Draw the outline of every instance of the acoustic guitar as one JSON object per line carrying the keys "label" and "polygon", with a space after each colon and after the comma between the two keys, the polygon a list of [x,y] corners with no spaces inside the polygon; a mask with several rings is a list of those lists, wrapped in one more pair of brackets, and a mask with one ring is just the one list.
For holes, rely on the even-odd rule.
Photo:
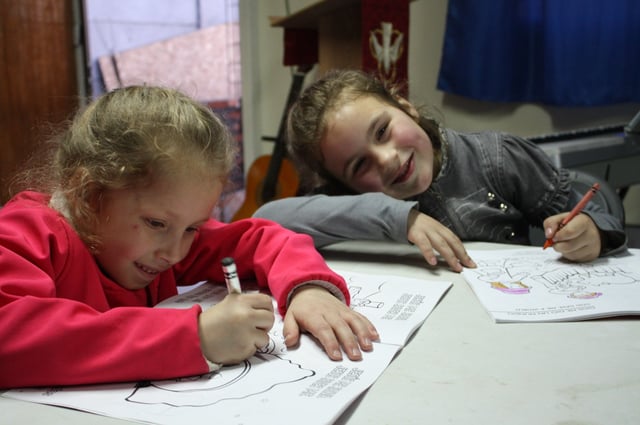
{"label": "acoustic guitar", "polygon": [[284,138],[286,126],[286,121],[288,110],[301,92],[305,77],[311,66],[299,66],[294,72],[291,86],[279,127],[277,136],[274,140],[274,147],[271,155],[264,155],[257,158],[247,172],[246,190],[244,202],[232,218],[232,221],[250,217],[262,205],[273,200],[296,196],[299,184],[299,179],[294,166],[286,156],[286,150]]}

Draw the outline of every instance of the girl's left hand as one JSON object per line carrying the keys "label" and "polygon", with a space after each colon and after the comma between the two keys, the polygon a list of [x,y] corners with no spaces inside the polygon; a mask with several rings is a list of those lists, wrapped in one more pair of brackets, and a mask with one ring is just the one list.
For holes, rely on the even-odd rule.
{"label": "girl's left hand", "polygon": [[[601,239],[600,232],[593,221],[588,215],[582,213],[577,215],[571,220],[561,229],[557,231],[553,237],[553,248],[569,260],[577,262],[585,262],[593,260],[599,256],[601,249]],[[549,238],[559,226],[562,220],[569,213],[563,213],[546,218],[543,224],[545,232],[545,237]]]}
{"label": "girl's left hand", "polygon": [[364,316],[350,308],[324,288],[310,284],[296,290],[290,303],[284,319],[284,334],[287,347],[295,346],[298,342],[301,332],[309,332],[318,340],[332,360],[342,360],[342,350],[350,360],[362,360],[362,351],[369,351],[373,349],[372,341],[378,340],[379,336],[373,324]]}

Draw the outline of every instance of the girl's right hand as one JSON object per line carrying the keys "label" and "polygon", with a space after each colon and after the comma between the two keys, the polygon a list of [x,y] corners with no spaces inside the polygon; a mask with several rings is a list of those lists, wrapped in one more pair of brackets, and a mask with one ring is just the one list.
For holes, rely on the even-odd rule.
{"label": "girl's right hand", "polygon": [[201,346],[204,356],[213,363],[226,364],[234,364],[249,358],[260,348],[265,346],[269,340],[268,332],[274,324],[274,313],[271,297],[267,295],[258,293],[249,294],[230,294],[223,299],[223,301],[211,307],[200,314],[198,322]]}
{"label": "girl's right hand", "polygon": [[437,265],[437,258],[434,250],[436,250],[445,260],[453,271],[460,272],[463,270],[463,266],[471,268],[475,268],[476,264],[467,253],[460,239],[448,228],[429,216],[414,209],[409,212],[408,225],[408,240],[419,248],[427,262],[433,266]]}

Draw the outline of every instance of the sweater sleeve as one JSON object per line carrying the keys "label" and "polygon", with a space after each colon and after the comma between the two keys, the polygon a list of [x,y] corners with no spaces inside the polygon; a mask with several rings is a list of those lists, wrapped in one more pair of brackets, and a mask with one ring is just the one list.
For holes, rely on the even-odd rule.
{"label": "sweater sleeve", "polygon": [[197,329],[197,318],[200,311],[198,306],[185,310],[166,310],[143,307],[120,307],[104,312],[100,312],[81,302],[57,298],[38,298],[31,296],[24,297],[0,308],[0,319],[5,325],[0,333],[3,343],[0,349],[0,388],[70,385],[167,379],[206,373],[209,369],[202,354]]}
{"label": "sweater sleeve", "polygon": [[[499,156],[504,164],[511,164],[511,167],[502,167],[503,170],[509,168],[516,170],[521,175],[526,175],[528,179],[500,177],[503,186],[513,185],[509,190],[522,194],[521,201],[521,208],[533,223],[541,223],[547,217],[565,211],[569,211],[580,201],[584,194],[579,192],[572,186],[569,172],[565,169],[556,168],[546,154],[537,146],[530,141],[513,136],[502,134],[501,152]],[[590,216],[601,233],[602,239],[601,256],[618,253],[626,249],[627,239],[622,222],[594,202],[590,202],[582,212]]]}
{"label": "sweater sleeve", "polygon": [[234,258],[240,280],[250,280],[269,290],[276,300],[281,314],[285,314],[290,293],[298,286],[314,281],[327,282],[331,292],[347,303],[350,301],[348,289],[343,278],[331,270],[315,248],[309,236],[291,231],[272,221],[255,218],[251,218],[229,223],[220,223],[212,220],[200,228],[199,233],[188,256],[175,267],[176,279],[180,282],[194,283],[203,280],[218,282],[224,281],[220,260],[228,256]]}
{"label": "sweater sleeve", "polygon": [[398,200],[381,193],[367,193],[358,195],[336,196],[318,195],[288,198],[273,201],[263,205],[255,212],[253,216],[273,220],[294,231],[311,235],[317,248],[334,243],[347,240],[380,240],[407,243],[407,223],[410,210],[417,207],[417,202]]}

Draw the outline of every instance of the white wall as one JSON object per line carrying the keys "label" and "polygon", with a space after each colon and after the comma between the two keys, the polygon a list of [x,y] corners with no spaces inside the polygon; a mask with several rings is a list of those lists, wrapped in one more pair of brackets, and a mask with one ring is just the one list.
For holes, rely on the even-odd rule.
{"label": "white wall", "polygon": [[[465,131],[489,129],[504,131],[523,136],[539,135],[580,128],[617,124],[628,122],[640,108],[640,104],[626,104],[593,108],[572,108],[546,107],[538,104],[494,103],[476,101],[448,94],[435,90],[446,21],[447,0],[414,0],[410,7],[409,52],[409,96],[414,102],[431,104],[443,113],[446,126]],[[262,135],[275,136],[282,114],[291,78],[290,70],[282,65],[283,45],[283,29],[269,26],[269,16],[285,16],[287,2],[292,14],[316,1],[312,0],[240,0],[241,49],[243,74],[243,123],[245,150],[245,163],[250,165],[256,156],[271,152],[272,144],[259,142]],[[639,221],[640,196],[635,196],[638,191],[631,190],[625,203],[629,217]],[[314,77],[311,73],[308,80]]]}

